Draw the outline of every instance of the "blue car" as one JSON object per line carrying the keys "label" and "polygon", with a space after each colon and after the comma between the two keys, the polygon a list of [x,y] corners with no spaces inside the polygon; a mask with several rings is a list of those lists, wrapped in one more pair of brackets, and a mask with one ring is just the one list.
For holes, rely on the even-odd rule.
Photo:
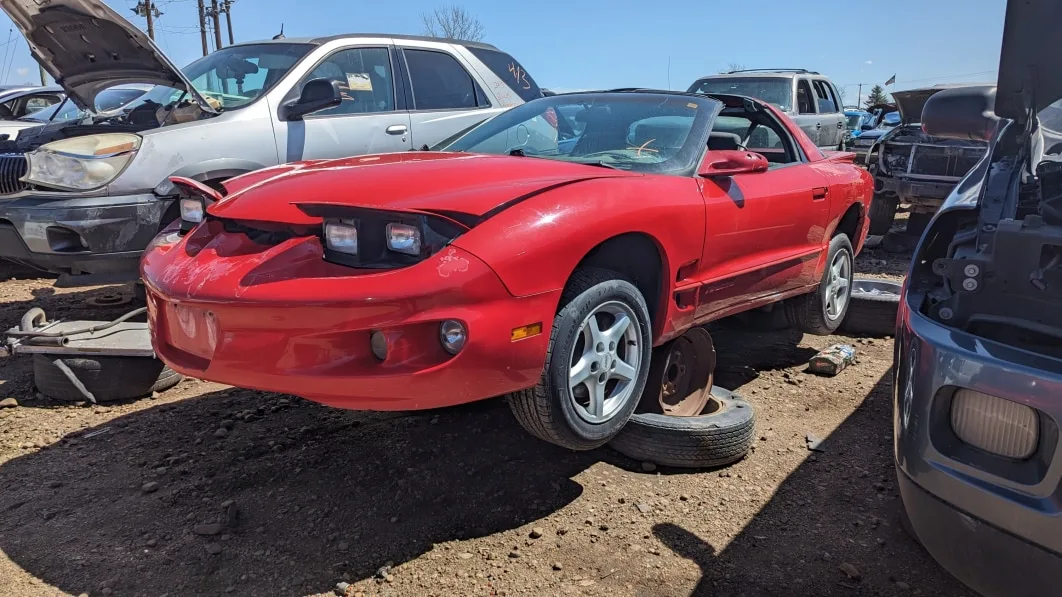
{"label": "blue car", "polygon": [[875,117],[873,114],[862,110],[846,110],[845,113],[847,128],[852,139],[857,138],[864,132],[863,125],[873,125]]}
{"label": "blue car", "polygon": [[1062,77],[1030,78],[1029,73],[1062,73],[1062,53],[1054,51],[1055,25],[1062,21],[1062,4],[1054,0],[1008,0],[997,85],[943,90],[927,100],[920,120],[926,134],[939,138],[989,141],[989,150],[958,184],[924,231],[915,250],[898,311],[893,382],[895,461],[899,488],[910,529],[940,565],[984,597],[1043,597],[1062,594],[1062,311],[1062,116]]}

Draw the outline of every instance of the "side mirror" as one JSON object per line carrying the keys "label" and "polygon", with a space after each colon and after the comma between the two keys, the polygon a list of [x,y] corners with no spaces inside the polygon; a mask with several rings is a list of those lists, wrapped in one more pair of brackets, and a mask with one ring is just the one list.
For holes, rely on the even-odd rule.
{"label": "side mirror", "polygon": [[342,95],[338,82],[322,78],[309,80],[303,87],[300,97],[283,104],[280,109],[280,117],[285,120],[300,120],[306,115],[340,105],[342,101]]}
{"label": "side mirror", "polygon": [[863,131],[869,131],[874,129],[874,126],[871,124],[864,124],[859,128]]}
{"label": "side mirror", "polygon": [[769,163],[763,155],[754,152],[737,150],[708,150],[698,172],[698,176],[706,177],[729,176],[740,174],[764,172],[768,170]]}
{"label": "side mirror", "polygon": [[991,137],[999,120],[994,111],[996,87],[984,85],[954,88],[941,91],[933,95],[926,101],[921,116],[922,129],[928,135],[950,139],[988,141]]}

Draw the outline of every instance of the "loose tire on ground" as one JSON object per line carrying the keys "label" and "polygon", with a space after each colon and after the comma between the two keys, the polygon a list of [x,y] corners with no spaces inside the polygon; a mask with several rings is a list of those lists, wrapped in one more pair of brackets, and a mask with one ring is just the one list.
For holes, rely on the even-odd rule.
{"label": "loose tire on ground", "polygon": [[[139,398],[171,388],[182,380],[182,376],[166,366],[158,359],[139,357],[96,356],[92,357],[60,358],[98,402],[109,402]],[[37,389],[43,394],[57,400],[74,402],[86,400],[84,395],[54,363],[58,355],[33,354],[34,381]]]}
{"label": "loose tire on ground", "polygon": [[880,193],[874,193],[868,213],[868,217],[870,222],[869,235],[885,235],[891,230],[899,204],[899,198],[895,195],[888,195]]}
{"label": "loose tire on ground", "polygon": [[[786,316],[792,327],[806,333],[825,336],[833,333],[843,321],[850,302],[850,293],[854,268],[854,253],[848,237],[843,234],[836,234],[830,242],[826,265],[820,283],[814,292],[795,297],[785,301]],[[835,275],[835,268],[843,265],[841,274]],[[843,296],[837,295],[842,289],[844,292]],[[830,300],[831,295],[835,298],[832,304]]]}
{"label": "loose tire on ground", "polygon": [[[541,439],[572,450],[590,450],[605,444],[622,429],[639,403],[647,377],[651,354],[650,314],[643,297],[635,286],[618,273],[596,268],[584,268],[574,272],[560,300],[560,309],[554,319],[543,374],[538,386],[508,395],[509,405],[519,423],[531,434]],[[638,340],[632,343],[630,337],[616,343],[615,350],[625,364],[637,363],[625,392],[614,394],[617,400],[595,420],[577,404],[581,399],[572,388],[573,360],[578,360],[587,355],[584,351],[579,359],[573,359],[590,316],[608,305],[621,308],[632,321],[627,329],[636,326]],[[613,370],[611,357],[598,363],[594,378],[601,373],[604,365],[607,372]],[[606,391],[606,397],[614,395]]]}
{"label": "loose tire on ground", "polygon": [[721,388],[713,387],[712,392],[713,400],[709,402],[708,409],[716,408],[712,412],[692,417],[675,417],[650,413],[633,415],[624,428],[609,445],[618,452],[630,458],[665,466],[685,468],[708,468],[728,465],[742,459],[748,452],[754,440],[755,414],[752,405]]}
{"label": "loose tire on ground", "polygon": [[[851,334],[881,337],[894,336],[897,316],[900,298],[901,285],[893,282],[865,279],[855,279],[848,310],[839,330]],[[877,288],[878,293],[872,293]]]}

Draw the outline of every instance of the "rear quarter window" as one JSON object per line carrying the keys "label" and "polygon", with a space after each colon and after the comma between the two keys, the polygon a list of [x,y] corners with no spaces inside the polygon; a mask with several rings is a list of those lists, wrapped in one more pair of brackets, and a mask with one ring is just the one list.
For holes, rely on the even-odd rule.
{"label": "rear quarter window", "polygon": [[543,97],[543,93],[535,81],[522,65],[511,56],[501,51],[474,47],[466,48],[479,60],[491,70],[493,74],[506,83],[510,89],[526,102]]}

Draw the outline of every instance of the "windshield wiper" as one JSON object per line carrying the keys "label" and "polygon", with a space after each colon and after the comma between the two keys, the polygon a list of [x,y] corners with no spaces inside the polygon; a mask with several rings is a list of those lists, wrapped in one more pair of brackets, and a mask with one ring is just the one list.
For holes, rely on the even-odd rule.
{"label": "windshield wiper", "polygon": [[601,167],[616,170],[623,170],[623,169],[615,165],[600,160],[598,161],[580,161],[574,162],[579,164],[586,165]]}

